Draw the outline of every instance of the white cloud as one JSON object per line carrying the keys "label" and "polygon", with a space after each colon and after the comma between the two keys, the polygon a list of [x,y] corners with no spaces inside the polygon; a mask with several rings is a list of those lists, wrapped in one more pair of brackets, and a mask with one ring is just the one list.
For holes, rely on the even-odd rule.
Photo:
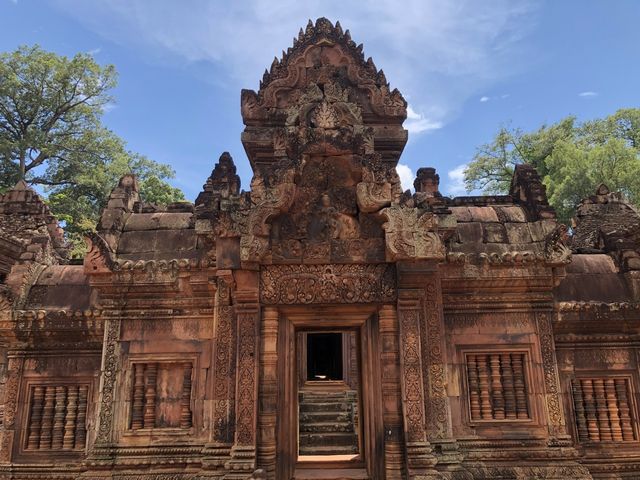
{"label": "white cloud", "polygon": [[293,37],[309,18],[325,16],[349,29],[356,43],[364,43],[366,56],[372,56],[378,67],[382,67],[391,83],[410,99],[419,117],[407,123],[414,133],[438,128],[456,116],[464,102],[497,81],[529,66],[521,41],[535,25],[537,2],[533,0],[485,0],[480,8],[475,0],[406,0],[400,5],[397,0],[382,0],[352,3],[341,0],[281,0],[272,2],[261,0],[238,0],[234,2],[212,2],[208,0],[192,0],[188,2],[133,0],[53,0],[58,7],[104,37],[133,49],[138,49],[146,61],[185,63],[204,62],[215,67],[211,81],[224,81],[231,90],[257,86],[265,67],[269,67],[274,56],[291,45]]}
{"label": "white cloud", "polygon": [[462,164],[447,172],[447,176],[449,180],[446,190],[446,194],[452,196],[456,196],[465,195],[467,192],[465,187],[464,178],[464,171],[468,164]]}
{"label": "white cloud", "polygon": [[117,105],[115,103],[111,102],[107,102],[102,106],[102,110],[106,113],[108,113],[117,108]]}
{"label": "white cloud", "polygon": [[485,102],[488,102],[490,99],[491,98],[487,96],[483,96],[478,100],[483,103]]}
{"label": "white cloud", "polygon": [[401,163],[397,163],[396,170],[400,179],[403,190],[413,190],[413,184],[415,177],[415,175],[409,166]]}
{"label": "white cloud", "polygon": [[100,47],[92,49],[87,52],[88,54],[94,56],[100,53],[101,52],[101,48]]}
{"label": "white cloud", "polygon": [[578,95],[581,97],[594,97],[598,95],[598,93],[593,91],[583,91],[585,92],[580,92]]}
{"label": "white cloud", "polygon": [[407,107],[407,119],[404,124],[409,133],[417,134],[442,128],[443,123],[426,117],[424,114],[415,112],[410,104]]}

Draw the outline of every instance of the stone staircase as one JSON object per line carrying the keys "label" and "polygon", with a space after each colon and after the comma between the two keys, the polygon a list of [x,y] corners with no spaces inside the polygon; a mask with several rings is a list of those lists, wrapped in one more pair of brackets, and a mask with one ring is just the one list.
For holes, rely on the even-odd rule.
{"label": "stone staircase", "polygon": [[349,455],[358,453],[358,420],[357,397],[356,392],[352,390],[335,392],[321,392],[305,391],[299,393],[299,455]]}

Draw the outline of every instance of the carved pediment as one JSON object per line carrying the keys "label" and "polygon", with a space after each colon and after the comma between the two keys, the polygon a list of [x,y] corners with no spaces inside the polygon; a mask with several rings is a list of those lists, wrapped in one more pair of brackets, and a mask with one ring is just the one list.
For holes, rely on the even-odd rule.
{"label": "carved pediment", "polygon": [[395,166],[407,139],[407,133],[401,125],[406,118],[406,102],[397,90],[391,91],[382,71],[378,71],[371,59],[366,61],[361,49],[341,27],[321,18],[315,24],[310,23],[280,60],[276,59],[262,81],[258,92],[243,90],[241,100],[243,121],[246,127],[242,135],[242,141],[254,172],[248,204],[237,210],[245,213],[234,222],[240,231],[240,259],[245,262],[262,263],[305,263],[320,264],[394,261],[400,259],[443,259],[444,245],[437,230],[437,216],[431,208],[432,200],[409,204],[404,199]]}
{"label": "carved pediment", "polygon": [[314,24],[310,23],[280,59],[275,60],[261,82],[259,91],[243,90],[241,96],[242,117],[246,126],[242,140],[254,170],[259,165],[276,163],[283,154],[293,158],[310,152],[337,155],[347,153],[372,153],[374,142],[379,145],[378,151],[386,162],[395,164],[407,140],[407,133],[401,125],[406,118],[406,102],[397,90],[391,91],[383,72],[378,70],[371,59],[365,61],[361,45],[357,46],[351,39],[348,31],[343,32],[339,24],[333,25],[327,19],[321,18]]}

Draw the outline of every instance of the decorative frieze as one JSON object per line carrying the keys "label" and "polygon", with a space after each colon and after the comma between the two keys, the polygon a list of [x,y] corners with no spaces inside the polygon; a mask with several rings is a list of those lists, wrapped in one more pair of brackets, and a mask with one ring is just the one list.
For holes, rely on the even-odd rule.
{"label": "decorative frieze", "polygon": [[389,264],[353,264],[307,265],[276,265],[264,266],[261,271],[261,301],[266,304],[306,304],[329,303],[354,303],[387,302],[394,301],[396,297],[395,280],[395,274],[393,266]]}
{"label": "decorative frieze", "polygon": [[27,432],[25,450],[30,451],[71,451],[84,449],[86,437],[86,426],[87,402],[89,386],[85,384],[79,385],[31,385],[28,391],[30,408],[25,430]]}
{"label": "decorative frieze", "polygon": [[635,416],[631,407],[631,394],[629,378],[588,378],[574,379],[571,384],[576,426],[579,442],[600,442],[607,441],[620,442],[637,440],[637,434],[634,428]]}
{"label": "decorative frieze", "polygon": [[466,363],[470,413],[471,421],[522,420],[530,419],[531,415],[527,399],[527,385],[525,372],[526,358],[525,352],[496,352],[494,353],[470,353],[465,355]]}

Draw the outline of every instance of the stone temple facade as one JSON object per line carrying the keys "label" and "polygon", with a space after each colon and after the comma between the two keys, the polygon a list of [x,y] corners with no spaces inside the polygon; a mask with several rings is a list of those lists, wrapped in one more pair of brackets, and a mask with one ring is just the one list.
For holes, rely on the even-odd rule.
{"label": "stone temple facade", "polygon": [[308,25],[264,76],[258,92],[242,90],[243,143],[254,173],[248,193],[241,190],[233,159],[224,152],[194,203],[173,204],[162,210],[141,201],[134,176],[124,176],[112,192],[82,263],[66,261],[63,233],[39,196],[22,181],[0,198],[0,479],[180,480],[211,479],[639,479],[640,475],[640,214],[620,196],[603,186],[579,206],[572,231],[557,222],[537,172],[526,165],[516,167],[509,195],[447,198],[438,193],[438,176],[432,168],[418,169],[414,193],[402,192],[395,168],[407,140],[405,100],[340,26],[321,19]]}

